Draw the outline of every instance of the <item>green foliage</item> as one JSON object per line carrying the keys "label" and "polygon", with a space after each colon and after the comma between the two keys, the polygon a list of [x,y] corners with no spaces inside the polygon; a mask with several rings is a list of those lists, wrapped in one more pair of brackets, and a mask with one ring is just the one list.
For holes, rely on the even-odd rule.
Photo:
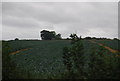
{"label": "green foliage", "polygon": [[[7,50],[3,52],[11,52],[22,49],[27,48],[31,48],[31,49],[24,51],[22,51],[14,55],[10,55],[9,59],[12,60],[8,62],[11,62],[13,65],[15,62],[14,78],[25,79],[98,79],[96,78],[104,79],[108,79],[106,78],[113,79],[119,79],[120,75],[120,69],[119,71],[120,63],[119,57],[116,56],[116,54],[113,54],[105,49],[96,44],[94,44],[86,40],[81,40],[72,44],[69,43],[72,41],[68,40],[55,40],[47,41],[49,40],[33,41],[34,40],[24,41],[20,40],[18,41],[5,41],[8,43],[2,47]],[[80,51],[79,50],[83,49],[84,46],[84,51]],[[8,50],[7,47],[8,47],[12,48]],[[67,46],[64,48],[65,52],[64,50],[63,52],[63,47]],[[70,69],[70,73],[68,69],[68,67]],[[115,41],[112,42],[115,44],[117,44],[113,42]],[[70,51],[70,53],[67,52]],[[75,52],[77,51],[79,51],[79,52]],[[77,61],[78,59],[79,61],[79,62]],[[76,61],[74,60],[77,59]],[[63,57],[64,55],[64,59]],[[75,64],[76,62],[76,66]]]}
{"label": "green foliage", "polygon": [[55,37],[55,39],[62,39],[61,36],[61,34],[57,34]]}
{"label": "green foliage", "polygon": [[120,40],[118,38],[114,38],[113,40]]}
{"label": "green foliage", "polygon": [[118,67],[120,66],[120,57],[118,57],[114,54],[112,54],[108,51],[102,47],[100,47],[96,50],[93,50],[93,51],[90,56],[89,69],[89,74],[88,72],[89,76],[88,78],[91,79],[119,79],[120,75],[120,72]]}
{"label": "green foliage", "polygon": [[44,40],[52,40],[50,39],[55,38],[56,33],[52,31],[51,32],[46,30],[44,30],[40,32],[41,34],[41,38]]}
{"label": "green foliage", "polygon": [[81,79],[85,78],[84,77],[84,73],[83,69],[84,63],[84,49],[82,41],[80,40],[76,34],[71,34],[70,36],[72,39],[72,43],[71,47],[65,47],[63,50],[63,61],[65,66],[66,66],[69,73],[70,78],[76,78],[76,76],[80,78]]}
{"label": "green foliage", "polygon": [[17,38],[15,38],[15,40],[20,40]]}
{"label": "green foliage", "polygon": [[71,53],[69,48],[65,47],[63,50],[63,62],[65,66],[66,66],[68,71],[71,73],[72,71],[72,63],[71,59],[72,61],[71,57]]}
{"label": "green foliage", "polygon": [[3,80],[6,79],[10,79],[14,77],[15,77],[14,75],[14,71],[15,67],[13,62],[12,64],[9,54],[11,51],[11,49],[9,45],[6,41],[3,41],[2,44],[2,69],[3,67],[2,72],[2,76]]}
{"label": "green foliage", "polygon": [[16,67],[17,63],[16,65],[14,61],[12,60],[14,59],[11,59],[10,53],[11,53],[13,49],[10,47],[10,42],[6,41],[2,41],[2,78],[3,80],[16,79],[22,79],[20,78],[25,79],[27,76],[27,78],[31,77],[28,75],[30,75],[29,71],[21,70],[21,71],[19,70],[21,69]]}
{"label": "green foliage", "polygon": [[[65,74],[66,77],[77,79],[77,78],[82,79],[119,79],[120,75],[120,69],[119,71],[120,63],[120,57],[115,54],[112,53],[107,50],[101,46],[99,46],[96,44],[91,44],[91,45],[88,43],[84,41],[84,42],[86,49],[84,50],[82,42],[78,41],[80,42],[74,42],[71,47],[65,47],[63,51],[64,60],[63,63],[66,59],[66,63],[63,64],[67,67],[68,71],[66,76]],[[85,54],[87,50],[87,48],[91,50],[87,53],[90,55],[84,56],[87,54]],[[88,62],[84,62],[86,61],[88,60]],[[91,48],[89,47],[92,46]],[[86,67],[86,72],[85,70]],[[86,58],[87,57],[89,58]]]}
{"label": "green foliage", "polygon": [[80,39],[81,41],[81,35],[80,38],[75,34],[71,34],[70,36],[72,40],[71,43],[71,44],[75,44],[74,43],[79,41]]}
{"label": "green foliage", "polygon": [[90,37],[86,37],[83,39],[89,40],[92,38]]}
{"label": "green foliage", "polygon": [[10,41],[9,43],[11,47],[11,48],[15,48],[11,50],[15,50],[21,48],[32,48],[32,49],[24,51],[21,52],[14,55],[12,55],[10,56],[13,62],[17,65],[16,69],[19,74],[19,76],[17,73],[18,78],[27,79],[32,79],[30,78],[35,79],[59,79],[63,76],[62,75],[66,70],[66,69],[62,62],[62,48],[66,46],[69,46],[70,42],[71,41],[59,40],[54,40],[50,41],[46,40],[43,40],[39,41]]}
{"label": "green foliage", "polygon": [[51,31],[43,30],[39,33],[41,33],[41,36],[42,40],[48,40],[57,39],[61,39],[61,34],[57,34],[57,36],[55,31]]}
{"label": "green foliage", "polygon": [[75,67],[80,74],[83,74],[82,70],[84,65],[84,60],[83,62],[84,58],[83,56],[84,54],[84,48],[82,42],[83,41],[78,41],[80,42],[76,42],[72,47],[70,50],[72,55],[74,56],[72,57],[74,62]]}

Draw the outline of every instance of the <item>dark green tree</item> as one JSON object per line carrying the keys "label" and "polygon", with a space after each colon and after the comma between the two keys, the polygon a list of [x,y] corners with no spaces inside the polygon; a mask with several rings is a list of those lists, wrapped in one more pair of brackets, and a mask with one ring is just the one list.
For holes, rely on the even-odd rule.
{"label": "dark green tree", "polygon": [[17,38],[15,38],[15,40],[20,40]]}
{"label": "dark green tree", "polygon": [[58,39],[56,40],[62,39],[60,32],[59,34],[55,34],[57,33],[55,31],[51,31],[43,30],[39,33],[41,33],[41,36],[42,40],[47,40]]}
{"label": "dark green tree", "polygon": [[89,40],[93,38],[90,37],[86,37],[83,39]]}
{"label": "dark green tree", "polygon": [[73,59],[75,67],[81,76],[83,75],[83,71],[84,61],[84,48],[81,40],[77,42],[72,46],[71,51],[72,56],[73,54]]}
{"label": "dark green tree", "polygon": [[71,44],[75,44],[74,43],[79,41],[81,39],[81,35],[80,38],[75,34],[71,34],[70,36],[72,40],[71,43]]}
{"label": "dark green tree", "polygon": [[63,62],[70,74],[72,71],[72,63],[70,50],[68,47],[64,47],[63,52]]}
{"label": "dark green tree", "polygon": [[63,50],[63,60],[64,64],[67,68],[68,72],[69,70],[70,77],[74,78],[78,77],[77,78],[83,79],[85,76],[84,75],[84,70],[83,72],[84,66],[84,48],[82,42],[82,40],[76,41],[75,41],[77,36],[74,34],[73,36],[71,33],[72,41],[73,41],[75,42],[71,44],[71,47],[65,47]]}
{"label": "dark green tree", "polygon": [[56,35],[55,39],[62,39],[61,36],[60,32],[59,34]]}
{"label": "dark green tree", "polygon": [[43,40],[53,40],[51,39],[55,38],[56,34],[55,31],[50,31],[44,30],[40,32],[41,34],[42,41]]}

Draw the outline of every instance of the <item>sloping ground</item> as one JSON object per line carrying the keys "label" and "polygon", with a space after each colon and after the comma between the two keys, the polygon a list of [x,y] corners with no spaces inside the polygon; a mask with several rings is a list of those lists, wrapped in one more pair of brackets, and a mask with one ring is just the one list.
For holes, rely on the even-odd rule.
{"label": "sloping ground", "polygon": [[104,46],[106,45],[93,41],[95,40],[90,40],[90,42],[98,44],[100,46],[102,46],[108,50],[113,53],[120,53],[118,50],[115,50],[107,46]]}
{"label": "sloping ground", "polygon": [[46,41],[16,41],[18,42],[14,41],[13,41],[10,43],[12,48],[14,48],[16,50],[14,47],[16,47],[18,49],[22,48],[26,48],[27,49],[22,49],[14,52],[12,53],[11,54],[12,61],[16,63],[14,64],[17,64],[17,66],[20,70],[20,72],[25,72],[29,71],[33,76],[31,77],[36,78],[42,78],[46,79],[45,78],[58,76],[59,77],[58,75],[61,73],[62,73],[66,70],[63,64],[62,59],[62,48],[66,46],[70,45],[70,42],[65,40],[66,41],[62,40],[53,40],[49,41],[45,40]]}
{"label": "sloping ground", "polygon": [[115,50],[120,50],[120,46],[119,48],[120,44],[120,40],[94,40],[98,43],[100,43],[111,48]]}
{"label": "sloping ground", "polygon": [[[17,67],[19,70],[20,71],[16,73],[22,73],[22,75],[26,76],[28,76],[24,74],[31,74],[31,78],[34,79],[34,78],[37,79],[46,79],[50,77],[56,77],[54,78],[59,79],[60,76],[59,75],[66,71],[66,69],[63,63],[62,57],[63,51],[62,52],[63,48],[63,47],[68,46],[70,45],[70,41],[66,40],[48,40],[50,41],[45,40],[43,41],[13,41],[9,42],[11,46],[11,48],[13,48],[14,49],[11,51],[15,51],[15,52],[10,53],[13,55],[10,55],[12,59],[13,63],[14,61],[16,65],[17,63]],[[92,47],[96,48],[100,46],[96,44],[92,44],[97,42],[93,41],[90,42],[86,40],[83,40],[83,42],[85,50],[85,59],[84,61],[86,62],[85,71],[89,70],[88,69],[87,64],[88,61],[89,63],[89,56],[92,50],[95,50],[91,48],[94,48]],[[14,50],[18,50],[19,51],[16,51]],[[20,48],[22,50],[19,50]],[[108,49],[107,47],[106,49]],[[92,42],[94,43],[91,43]],[[26,49],[23,49],[24,48]],[[25,72],[27,73],[24,73]]]}

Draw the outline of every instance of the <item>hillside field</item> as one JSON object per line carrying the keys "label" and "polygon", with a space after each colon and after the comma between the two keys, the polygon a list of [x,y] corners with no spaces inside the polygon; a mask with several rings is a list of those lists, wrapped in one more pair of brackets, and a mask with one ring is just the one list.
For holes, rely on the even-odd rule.
{"label": "hillside field", "polygon": [[[67,46],[68,48],[70,45],[71,40],[35,40],[20,40],[18,41],[8,41],[9,47],[10,45],[11,50],[9,54],[12,61],[16,65],[17,69],[16,70],[18,75],[25,75],[21,77],[23,78],[36,79],[46,79],[51,78],[60,79],[65,72],[67,72],[67,70],[63,63],[63,57],[62,59],[63,53],[63,48]],[[88,64],[90,59],[90,56],[93,50],[99,51],[99,49],[98,49],[100,46],[96,44],[91,42],[88,40],[82,40],[84,47],[85,57],[84,61],[85,63],[84,70],[87,74],[88,70],[89,72],[89,68]],[[112,40],[108,41],[102,40],[101,41],[97,41],[95,42],[103,43],[111,48],[116,50],[120,48],[118,48],[118,43]],[[105,55],[111,56],[109,55],[116,55],[113,57],[117,57],[118,54],[111,53],[109,50],[105,49],[106,50]],[[109,58],[112,60],[115,60],[113,59]],[[24,50],[25,49],[27,50]]]}

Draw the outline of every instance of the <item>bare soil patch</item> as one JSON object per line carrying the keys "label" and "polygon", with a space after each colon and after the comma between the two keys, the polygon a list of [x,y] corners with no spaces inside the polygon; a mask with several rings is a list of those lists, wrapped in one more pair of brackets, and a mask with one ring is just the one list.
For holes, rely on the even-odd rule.
{"label": "bare soil patch", "polygon": [[94,40],[90,40],[90,42],[98,44],[100,46],[102,46],[108,50],[113,53],[119,53],[119,51],[117,50],[115,50],[111,48],[100,43],[95,42]]}
{"label": "bare soil patch", "polygon": [[23,51],[25,51],[29,49],[32,49],[30,48],[27,48],[23,49],[10,53],[10,55],[13,55]]}

